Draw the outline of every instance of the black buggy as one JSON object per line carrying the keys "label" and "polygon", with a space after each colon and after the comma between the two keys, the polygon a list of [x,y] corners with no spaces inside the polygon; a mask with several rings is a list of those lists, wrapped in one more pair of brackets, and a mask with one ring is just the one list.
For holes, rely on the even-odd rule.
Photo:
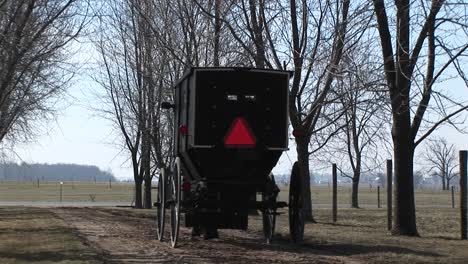
{"label": "black buggy", "polygon": [[[267,243],[271,241],[275,228],[277,209],[288,206],[285,202],[277,202],[278,190],[271,172],[283,152],[288,149],[288,84],[291,73],[286,71],[243,68],[192,68],[174,85],[175,92],[174,103],[163,102],[162,108],[174,110],[174,153],[175,161],[170,172],[161,171],[159,178],[157,202],[157,227],[159,240],[163,239],[166,209],[170,209],[170,234],[172,247],[176,246],[178,238],[181,212],[185,214],[185,227],[193,227],[193,231],[215,232],[219,229],[248,229],[248,211],[253,209],[262,211],[264,233]],[[302,236],[304,223],[301,216],[300,185],[294,167],[290,186],[289,209],[291,235],[295,241]],[[256,194],[261,194],[261,201],[256,201]]]}

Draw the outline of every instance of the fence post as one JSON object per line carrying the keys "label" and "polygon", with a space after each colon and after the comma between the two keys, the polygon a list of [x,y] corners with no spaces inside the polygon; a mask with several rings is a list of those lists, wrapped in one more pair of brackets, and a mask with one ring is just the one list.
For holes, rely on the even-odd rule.
{"label": "fence post", "polygon": [[332,200],[332,209],[333,221],[334,223],[337,222],[337,169],[336,164],[332,164],[332,186],[333,184],[332,193],[333,191]]}
{"label": "fence post", "polygon": [[378,208],[381,208],[380,201],[380,186],[377,186],[377,204]]}
{"label": "fence post", "polygon": [[38,177],[37,180],[37,188],[40,188],[40,182]]}
{"label": "fence post", "polygon": [[63,182],[60,182],[60,201],[61,203],[63,199],[62,198],[62,190]]}
{"label": "fence post", "polygon": [[460,202],[461,224],[461,239],[466,241],[468,236],[467,231],[467,165],[468,151],[464,150],[466,151],[461,151],[459,152],[460,172]]}
{"label": "fence post", "polygon": [[455,203],[454,190],[454,186],[451,186],[451,194],[452,204],[452,208],[455,208]]}
{"label": "fence post", "polygon": [[111,177],[110,179],[109,177],[109,189],[112,189]]}
{"label": "fence post", "polygon": [[391,230],[392,228],[392,185],[393,179],[392,181],[393,176],[392,171],[392,160],[388,159],[386,164],[387,168],[387,226],[388,230]]}

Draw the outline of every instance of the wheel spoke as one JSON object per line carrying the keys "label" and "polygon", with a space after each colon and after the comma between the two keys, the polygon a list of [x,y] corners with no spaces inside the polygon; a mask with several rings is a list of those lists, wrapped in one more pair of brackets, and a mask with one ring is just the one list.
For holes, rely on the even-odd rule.
{"label": "wheel spoke", "polygon": [[171,246],[176,248],[178,237],[180,221],[180,194],[181,186],[180,188],[181,176],[181,167],[180,160],[181,159],[177,158],[174,164],[174,168],[171,180],[171,196],[172,200],[170,208],[171,208]]}
{"label": "wheel spoke", "polygon": [[164,168],[163,168],[159,177],[158,183],[157,208],[157,229],[158,241],[162,241],[164,236],[165,216],[165,203],[166,205],[165,196],[165,178],[166,180],[165,172]]}

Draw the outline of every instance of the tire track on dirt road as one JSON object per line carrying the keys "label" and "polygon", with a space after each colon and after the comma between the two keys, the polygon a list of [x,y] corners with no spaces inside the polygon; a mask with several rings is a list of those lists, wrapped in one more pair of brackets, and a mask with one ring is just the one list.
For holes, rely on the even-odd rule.
{"label": "tire track on dirt road", "polygon": [[[169,242],[159,242],[156,238],[156,228],[154,212],[150,213],[146,210],[137,210],[114,208],[89,208],[66,207],[49,209],[78,231],[81,238],[88,244],[97,251],[105,263],[360,263],[354,259],[341,256],[334,256],[332,252],[317,250],[298,246],[280,238],[272,245],[265,244],[262,236],[257,231],[220,230],[220,239],[206,240],[190,237],[190,230],[181,226],[180,231],[180,241],[176,249],[170,248]],[[165,233],[165,237],[169,238],[169,233]]]}

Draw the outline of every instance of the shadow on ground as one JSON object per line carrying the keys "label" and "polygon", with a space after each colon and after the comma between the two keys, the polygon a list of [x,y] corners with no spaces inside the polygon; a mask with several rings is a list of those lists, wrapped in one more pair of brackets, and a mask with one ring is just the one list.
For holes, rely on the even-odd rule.
{"label": "shadow on ground", "polygon": [[64,261],[70,262],[75,261],[88,261],[93,258],[93,254],[84,254],[83,251],[77,250],[67,250],[67,252],[65,253],[55,251],[51,251],[35,252],[34,253],[28,252],[0,252],[0,259],[13,259],[16,261],[36,262],[45,261],[51,261],[55,262]]}
{"label": "shadow on ground", "polygon": [[409,254],[417,256],[436,257],[441,257],[440,254],[425,251],[413,250],[408,248],[395,246],[366,245],[350,244],[342,243],[344,244],[336,243],[324,244],[320,242],[311,241],[307,241],[298,246],[297,244],[293,244],[288,238],[277,236],[272,244],[268,245],[261,240],[253,238],[243,238],[242,240],[226,237],[222,239],[222,243],[226,243],[235,246],[244,248],[247,250],[264,250],[279,251],[295,253],[309,253],[314,252],[322,254],[320,255],[337,256],[349,256],[365,254],[382,253]]}

